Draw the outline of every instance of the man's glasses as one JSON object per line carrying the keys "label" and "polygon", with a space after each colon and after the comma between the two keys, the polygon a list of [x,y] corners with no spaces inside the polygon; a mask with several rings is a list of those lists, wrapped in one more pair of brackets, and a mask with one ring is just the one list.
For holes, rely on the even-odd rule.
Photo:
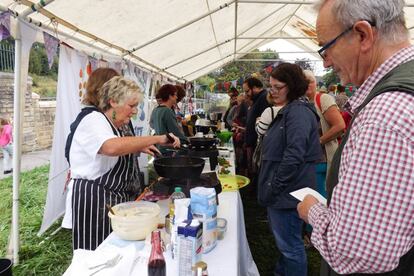
{"label": "man's glasses", "polygon": [[347,29],[341,33],[333,39],[325,44],[325,45],[318,50],[319,55],[323,58],[321,59],[325,59],[326,55],[326,50],[328,49],[335,44],[337,40],[346,34],[353,29],[353,26],[351,26],[351,27]]}
{"label": "man's glasses", "polygon": [[[322,58],[324,61],[326,57],[326,50],[333,46],[337,41],[340,38],[352,30],[354,25],[352,25],[352,26],[342,32],[337,36],[335,38],[328,42],[322,47],[318,50],[318,53]],[[369,21],[365,20],[362,21],[367,21],[370,25],[374,27],[375,25],[375,24]]]}
{"label": "man's glasses", "polygon": [[270,91],[273,92],[279,92],[288,85],[278,86],[274,85],[270,87]]}

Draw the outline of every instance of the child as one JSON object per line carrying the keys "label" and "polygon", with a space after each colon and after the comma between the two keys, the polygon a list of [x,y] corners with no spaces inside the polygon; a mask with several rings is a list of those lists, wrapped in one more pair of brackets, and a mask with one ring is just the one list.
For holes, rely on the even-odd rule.
{"label": "child", "polygon": [[1,118],[0,119],[0,145],[2,149],[3,155],[3,166],[4,174],[8,174],[12,172],[12,158],[11,158],[13,153],[12,142],[12,127],[7,119]]}

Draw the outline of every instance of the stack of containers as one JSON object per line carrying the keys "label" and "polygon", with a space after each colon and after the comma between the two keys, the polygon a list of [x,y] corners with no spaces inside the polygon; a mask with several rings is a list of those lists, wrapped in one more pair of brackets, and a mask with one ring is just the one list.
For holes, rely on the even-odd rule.
{"label": "stack of containers", "polygon": [[202,233],[202,241],[203,253],[207,253],[211,251],[216,246],[217,242],[217,206],[216,193],[214,188],[197,187],[190,190],[191,204],[191,211],[194,219],[196,219],[201,222],[203,226]]}
{"label": "stack of containers", "polygon": [[178,251],[178,275],[183,276],[193,276],[193,271],[197,262],[201,261],[202,247],[202,226],[198,220],[195,219],[191,221],[187,221],[183,222],[178,225]]}

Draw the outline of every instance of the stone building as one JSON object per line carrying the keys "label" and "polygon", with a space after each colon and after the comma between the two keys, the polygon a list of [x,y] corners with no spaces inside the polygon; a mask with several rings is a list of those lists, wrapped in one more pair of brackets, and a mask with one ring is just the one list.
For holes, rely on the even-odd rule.
{"label": "stone building", "polygon": [[[25,103],[22,121],[22,152],[28,152],[50,148],[52,144],[54,124],[56,105],[56,101],[40,101],[40,97],[36,93],[32,93],[32,80],[29,76],[27,83],[27,91],[25,95]],[[0,116],[13,120],[13,109],[14,77],[13,73],[0,72]]]}

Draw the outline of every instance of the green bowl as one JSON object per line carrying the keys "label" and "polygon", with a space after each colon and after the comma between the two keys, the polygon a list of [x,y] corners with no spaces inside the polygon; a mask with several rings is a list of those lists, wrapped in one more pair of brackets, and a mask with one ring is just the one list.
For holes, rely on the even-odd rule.
{"label": "green bowl", "polygon": [[229,131],[223,131],[216,133],[216,134],[218,138],[219,138],[222,143],[227,143],[229,141],[233,134],[233,132]]}

